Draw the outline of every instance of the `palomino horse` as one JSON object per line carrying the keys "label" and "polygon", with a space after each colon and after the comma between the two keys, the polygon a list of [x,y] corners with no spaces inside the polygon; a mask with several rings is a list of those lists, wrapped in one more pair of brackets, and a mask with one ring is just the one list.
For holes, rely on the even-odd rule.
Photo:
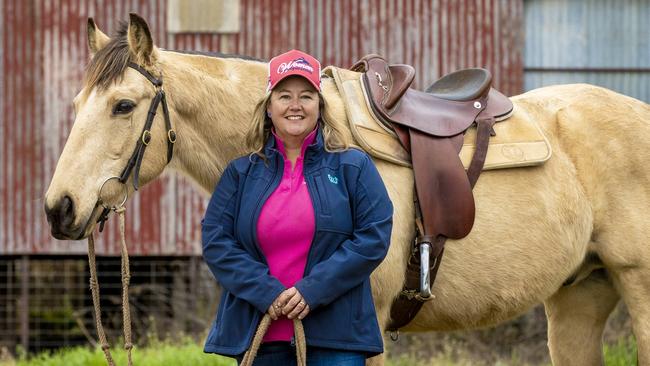
{"label": "palomino horse", "polygon": [[[465,329],[490,326],[523,313],[539,302],[544,302],[549,323],[548,344],[555,365],[593,365],[602,363],[601,338],[606,319],[621,297],[631,313],[640,364],[650,365],[650,249],[648,241],[650,222],[650,105],[601,88],[585,85],[547,87],[512,98],[516,109],[511,121],[535,119],[549,137],[554,156],[542,166],[484,172],[474,190],[477,204],[476,223],[469,237],[449,242],[433,291],[435,295],[405,330],[416,331]],[[264,96],[267,76],[266,63],[238,58],[224,58],[165,51],[154,46],[146,21],[133,14],[128,25],[111,40],[89,20],[89,47],[93,56],[84,86],[74,101],[77,116],[46,195],[46,208],[55,238],[83,239],[90,235],[102,210],[98,203],[98,190],[106,178],[120,174],[140,137],[155,87],[142,74],[126,65],[131,61],[164,78],[170,116],[178,137],[170,167],[191,177],[207,193],[213,189],[228,161],[245,153],[243,140],[255,102]],[[385,260],[372,275],[373,292],[380,325],[387,325],[390,304],[402,288],[407,257],[414,234],[413,177],[411,169],[376,160],[395,208],[392,246]],[[151,140],[140,171],[140,184],[146,184],[160,175],[167,165],[167,137],[161,112],[154,119]],[[331,80],[324,80],[324,96],[339,121],[347,121],[342,102]],[[120,201],[123,193],[116,188],[115,200]],[[383,364],[380,356],[369,363]],[[132,184],[127,185],[129,195],[134,193]]]}

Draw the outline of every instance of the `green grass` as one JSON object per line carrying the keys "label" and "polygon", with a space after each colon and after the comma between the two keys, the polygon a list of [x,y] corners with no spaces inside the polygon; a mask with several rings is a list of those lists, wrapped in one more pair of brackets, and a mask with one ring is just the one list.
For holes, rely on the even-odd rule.
{"label": "green grass", "polygon": [[[203,353],[201,344],[189,338],[173,343],[169,341],[151,341],[149,346],[142,348],[136,347],[132,352],[133,361],[136,366],[143,366],[175,365],[182,366],[235,366],[234,359]],[[14,361],[8,360],[0,362],[0,366],[105,366],[106,362],[102,351],[98,348],[94,350],[86,347],[75,347],[71,348],[65,348],[55,352],[47,352],[27,358],[23,355]],[[633,337],[622,339],[612,345],[605,345],[604,349],[605,361],[605,366],[625,366],[636,365],[637,348]],[[472,360],[466,359],[459,360],[449,355],[441,354],[429,360],[416,360],[405,355],[395,356],[388,360],[387,366],[426,366],[430,365],[449,366],[467,366],[475,364]],[[113,349],[111,353],[117,365],[126,365],[126,355],[123,349]],[[500,361],[494,364],[499,366],[522,365],[514,356],[513,359]]]}
{"label": "green grass", "polygon": [[[158,366],[162,365],[195,366],[235,366],[236,362],[232,359],[211,354],[205,354],[198,342],[189,339],[185,339],[181,342],[172,343],[168,341],[158,341],[144,348],[136,347],[132,350],[132,356],[133,364],[139,366]],[[0,366],[107,366],[104,354],[100,348],[92,349],[85,347],[74,347],[72,348],[65,348],[55,352],[46,352],[28,358],[22,357],[14,362],[0,362]],[[111,353],[116,365],[127,365],[126,352],[122,349],[111,349]]]}
{"label": "green grass", "polygon": [[637,346],[634,337],[625,338],[619,339],[617,343],[613,345],[604,345],[605,365],[608,366],[627,366],[636,365],[637,357]]}

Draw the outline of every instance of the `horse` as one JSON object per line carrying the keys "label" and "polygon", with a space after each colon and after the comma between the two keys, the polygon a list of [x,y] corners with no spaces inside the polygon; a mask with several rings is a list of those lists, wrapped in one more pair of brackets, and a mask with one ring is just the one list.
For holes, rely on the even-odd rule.
{"label": "horse", "polygon": [[[477,209],[474,230],[462,240],[449,240],[433,290],[435,296],[402,331],[445,331],[492,326],[517,316],[543,301],[548,321],[548,345],[553,365],[602,365],[602,335],[608,316],[621,298],[629,309],[640,364],[650,364],[650,252],[648,237],[650,226],[650,106],[632,98],[588,84],[544,87],[510,98],[516,108],[508,123],[535,120],[547,136],[554,155],[544,165],[483,172],[474,190]],[[59,239],[84,239],[92,233],[103,210],[98,203],[100,187],[107,178],[120,174],[141,135],[149,103],[157,91],[148,79],[126,64],[133,62],[154,75],[162,75],[171,119],[177,135],[172,161],[167,162],[168,136],[160,113],[155,117],[139,177],[141,185],[153,181],[168,167],[189,177],[209,195],[229,160],[247,154],[243,146],[255,102],[266,93],[267,63],[239,57],[218,57],[164,50],[155,46],[146,21],[134,14],[111,39],[89,19],[88,42],[91,58],[82,89],[74,99],[76,117],[45,197],[45,207],[53,236]],[[414,236],[413,172],[410,168],[374,159],[395,208],[391,245],[385,260],[370,276],[379,325],[385,328],[390,319],[390,306],[402,289],[407,260]],[[348,126],[343,101],[331,80],[323,79],[322,93],[338,123]],[[130,198],[136,191],[130,183],[102,194],[120,202],[125,188]],[[369,365],[383,365],[385,355],[369,359]]]}

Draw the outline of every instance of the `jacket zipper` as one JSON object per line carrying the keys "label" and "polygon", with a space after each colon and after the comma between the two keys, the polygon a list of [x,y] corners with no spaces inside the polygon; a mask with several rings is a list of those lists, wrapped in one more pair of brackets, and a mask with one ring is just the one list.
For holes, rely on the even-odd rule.
{"label": "jacket zipper", "polygon": [[[313,185],[315,185],[314,178],[313,174],[308,177],[309,178],[305,177],[308,183],[307,186],[314,211],[314,232],[308,252],[307,259],[303,273],[302,278],[304,278],[307,274],[311,260],[311,258],[316,236],[318,231],[319,223],[320,212],[317,212],[317,209],[316,200],[321,198],[319,197],[315,197],[314,192],[318,193],[318,189],[314,189]],[[306,166],[304,168],[304,172],[307,171]],[[306,162],[306,156],[305,158],[305,164]]]}
{"label": "jacket zipper", "polygon": [[275,175],[271,181],[266,185],[262,198],[258,202],[254,213],[251,218],[251,228],[253,232],[253,240],[258,253],[264,262],[264,263],[268,265],[267,259],[263,253],[259,244],[257,234],[257,222],[261,213],[262,206],[267,200],[273,191],[279,186],[280,180],[278,177],[282,177],[284,168],[284,164],[279,164],[278,159],[278,155],[277,152],[275,157],[277,165],[282,166],[277,170]]}

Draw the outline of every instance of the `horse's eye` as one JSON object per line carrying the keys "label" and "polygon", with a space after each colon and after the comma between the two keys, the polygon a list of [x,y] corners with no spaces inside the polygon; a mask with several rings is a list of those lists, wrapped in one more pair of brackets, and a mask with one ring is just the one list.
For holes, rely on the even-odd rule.
{"label": "horse's eye", "polygon": [[115,115],[126,114],[131,112],[135,106],[135,103],[129,100],[120,100],[114,105],[112,113]]}

